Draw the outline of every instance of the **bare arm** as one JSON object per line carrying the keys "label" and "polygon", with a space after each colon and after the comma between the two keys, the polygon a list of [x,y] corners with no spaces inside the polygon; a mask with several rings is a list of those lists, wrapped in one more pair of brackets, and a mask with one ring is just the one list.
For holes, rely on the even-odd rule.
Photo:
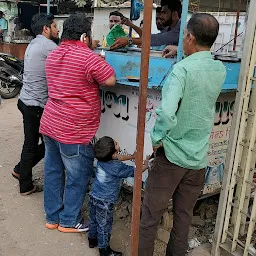
{"label": "bare arm", "polygon": [[130,27],[136,31],[141,38],[142,36],[142,29],[134,24],[133,25],[132,21],[127,18],[124,17],[122,20],[122,24],[126,25],[126,26]]}
{"label": "bare arm", "polygon": [[132,38],[133,42],[133,44],[137,45],[141,45],[142,43],[142,38]]}
{"label": "bare arm", "polygon": [[135,151],[132,155],[128,156],[117,154],[119,153],[114,154],[114,158],[119,160],[120,161],[126,161],[135,159],[136,154]]}
{"label": "bare arm", "polygon": [[[114,159],[118,159],[120,161],[126,161],[135,159],[136,155],[136,152],[134,152],[133,155],[128,156],[120,155],[117,153],[113,156]],[[148,164],[149,164],[150,155],[149,157],[148,155],[144,161],[143,166],[143,172],[147,170],[149,166]]]}
{"label": "bare arm", "polygon": [[132,22],[130,27],[136,31],[136,34],[137,32],[139,36],[142,37],[142,29],[134,24]]}
{"label": "bare arm", "polygon": [[[171,45],[177,45],[178,43],[179,36],[179,32],[176,28],[164,33],[152,34],[151,37],[151,46]],[[118,49],[128,45],[128,37],[126,38],[117,38],[115,42],[110,48],[112,50]],[[133,44],[137,45],[141,45],[142,43],[142,38],[132,38]]]}
{"label": "bare arm", "polygon": [[116,75],[114,75],[112,76],[104,82],[100,84],[103,86],[108,87],[114,86],[116,83]]}

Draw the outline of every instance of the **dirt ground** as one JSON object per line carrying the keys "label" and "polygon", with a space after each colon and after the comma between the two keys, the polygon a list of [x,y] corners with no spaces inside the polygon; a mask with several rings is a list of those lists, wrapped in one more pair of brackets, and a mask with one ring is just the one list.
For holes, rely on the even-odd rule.
{"label": "dirt ground", "polygon": [[[97,249],[89,249],[86,234],[66,234],[53,230],[47,230],[45,227],[45,216],[43,206],[43,193],[36,193],[26,197],[20,197],[18,183],[11,175],[11,171],[19,159],[23,140],[23,128],[21,115],[16,106],[17,102],[17,98],[9,100],[2,100],[0,107],[0,256],[37,256],[49,255],[53,256],[58,255],[79,255],[94,256],[98,255]],[[114,249],[121,250],[125,256],[130,255],[130,222],[123,219],[116,219],[113,229],[112,240],[112,245]],[[43,179],[43,160],[33,169],[33,177],[36,183],[42,183]],[[164,256],[165,244],[156,240],[155,252],[154,256]],[[191,255],[208,255],[209,248],[201,253],[198,247],[196,253]]]}

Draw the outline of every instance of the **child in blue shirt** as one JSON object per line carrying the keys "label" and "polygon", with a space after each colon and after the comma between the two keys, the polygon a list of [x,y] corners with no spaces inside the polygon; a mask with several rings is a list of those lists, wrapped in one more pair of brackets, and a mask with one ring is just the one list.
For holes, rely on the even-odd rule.
{"label": "child in blue shirt", "polygon": [[[121,188],[121,182],[123,178],[134,177],[134,167],[125,164],[120,161],[135,159],[134,155],[126,157],[118,155],[119,149],[118,143],[109,137],[105,136],[97,141],[94,147],[95,156],[98,161],[96,175],[90,195],[89,208],[90,208],[89,219],[89,235],[88,233],[89,247],[92,248],[98,246],[100,254],[100,256],[121,256],[122,252],[117,252],[111,249],[109,245],[111,234],[113,220],[114,208],[116,202]],[[144,170],[148,169],[148,160],[146,160],[144,164]]]}

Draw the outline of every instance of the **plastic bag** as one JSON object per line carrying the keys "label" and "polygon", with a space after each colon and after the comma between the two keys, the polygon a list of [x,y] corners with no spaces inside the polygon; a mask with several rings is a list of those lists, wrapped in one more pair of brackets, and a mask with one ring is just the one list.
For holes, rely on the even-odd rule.
{"label": "plastic bag", "polygon": [[140,17],[141,10],[142,10],[144,6],[140,1],[136,0],[131,0],[133,1],[132,5],[131,14],[131,20],[138,20]]}
{"label": "plastic bag", "polygon": [[115,40],[118,38],[123,37],[127,37],[127,35],[124,31],[120,25],[116,24],[117,25],[114,25],[112,29],[110,31],[106,37],[107,45],[108,47],[114,44]]}

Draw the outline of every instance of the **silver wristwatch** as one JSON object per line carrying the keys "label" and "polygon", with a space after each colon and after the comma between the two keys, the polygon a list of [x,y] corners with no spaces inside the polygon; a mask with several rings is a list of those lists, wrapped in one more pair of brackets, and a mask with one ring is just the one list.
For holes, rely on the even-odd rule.
{"label": "silver wristwatch", "polygon": [[132,37],[128,37],[128,45],[129,47],[133,45],[133,41]]}

